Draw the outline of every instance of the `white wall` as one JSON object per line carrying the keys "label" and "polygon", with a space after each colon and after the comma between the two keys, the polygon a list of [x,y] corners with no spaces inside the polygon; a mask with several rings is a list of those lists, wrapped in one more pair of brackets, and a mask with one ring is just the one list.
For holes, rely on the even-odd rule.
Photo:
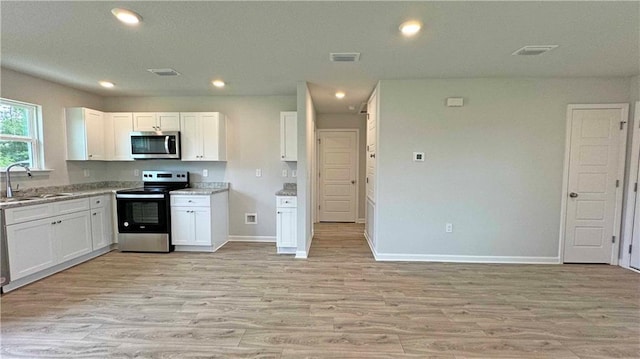
{"label": "white wall", "polygon": [[[379,253],[443,255],[557,257],[567,103],[584,103],[629,102],[629,78],[580,79],[450,79],[381,81],[379,125],[378,180],[378,248]],[[448,109],[445,104],[446,97],[465,97],[465,107]],[[426,162],[411,162],[413,151],[425,151]],[[453,223],[454,233],[445,233],[445,223]]]}
{"label": "white wall", "polygon": [[297,87],[298,129],[298,158],[297,207],[298,234],[297,257],[306,257],[310,248],[313,235],[313,208],[315,208],[314,189],[316,185],[315,176],[315,137],[316,113],[312,99],[306,82],[298,82]]}
{"label": "white wall", "polygon": [[[15,176],[11,179],[14,185],[19,184],[22,188],[65,185],[74,183],[93,182],[103,180],[105,173],[103,166],[97,162],[66,162],[66,142],[64,108],[69,107],[78,107],[82,106],[100,110],[103,105],[103,99],[99,96],[4,68],[0,68],[0,75],[1,80],[0,89],[0,97],[30,103],[42,106],[44,157],[46,168],[54,170],[48,174],[39,174],[30,179],[22,176]],[[89,169],[90,177],[83,177],[84,169]]]}
{"label": "white wall", "polygon": [[[282,169],[295,169],[295,163],[290,165],[280,160],[280,111],[296,111],[296,96],[195,96],[193,97],[111,97],[105,99],[105,110],[114,112],[118,111],[131,112],[137,111],[182,112],[210,111],[221,112],[228,116],[227,132],[228,136],[228,162],[183,162],[176,160],[137,161],[131,162],[111,162],[106,165],[109,175],[120,180],[135,180],[133,173],[134,169],[163,169],[188,170],[191,174],[191,180],[195,182],[211,182],[222,181],[230,183],[229,206],[230,235],[243,236],[276,236],[275,211],[275,192],[282,188],[283,182],[295,182],[295,178],[281,176]],[[248,225],[244,223],[244,213],[258,213],[258,225]],[[207,178],[201,176],[203,168],[210,170]],[[256,177],[255,173],[256,169],[262,169],[262,177]]]}
{"label": "white wall", "polygon": [[316,123],[317,129],[359,129],[359,141],[358,156],[359,160],[358,197],[358,219],[364,219],[365,214],[366,186],[365,182],[366,176],[366,116],[359,114],[318,114]]}

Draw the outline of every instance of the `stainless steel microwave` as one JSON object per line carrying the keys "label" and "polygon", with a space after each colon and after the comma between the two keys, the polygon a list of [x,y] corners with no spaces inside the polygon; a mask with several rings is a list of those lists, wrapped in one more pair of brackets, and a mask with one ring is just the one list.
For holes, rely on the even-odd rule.
{"label": "stainless steel microwave", "polygon": [[132,158],[137,159],[181,159],[180,148],[180,132],[175,131],[171,132],[149,131],[143,132],[130,132],[131,142],[131,150]]}

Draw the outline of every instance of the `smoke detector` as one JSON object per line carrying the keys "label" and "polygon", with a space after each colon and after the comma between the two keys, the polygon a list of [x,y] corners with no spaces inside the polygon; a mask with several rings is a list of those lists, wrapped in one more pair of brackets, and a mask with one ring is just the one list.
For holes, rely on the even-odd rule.
{"label": "smoke detector", "polygon": [[558,47],[558,45],[532,45],[528,46],[525,46],[519,49],[512,53],[512,55],[523,56],[536,56],[541,55]]}
{"label": "smoke detector", "polygon": [[360,57],[360,53],[354,52],[352,53],[330,53],[330,61],[333,62],[359,62]]}
{"label": "smoke detector", "polygon": [[181,74],[176,71],[176,70],[169,68],[163,68],[159,69],[147,69],[147,71],[148,71],[159,76],[177,76]]}

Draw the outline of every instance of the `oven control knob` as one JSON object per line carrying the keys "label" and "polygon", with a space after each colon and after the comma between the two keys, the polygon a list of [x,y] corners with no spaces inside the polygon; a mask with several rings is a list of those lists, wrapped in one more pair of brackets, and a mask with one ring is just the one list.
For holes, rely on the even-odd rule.
{"label": "oven control knob", "polygon": [[124,222],[123,224],[126,228],[127,226],[128,228],[129,224],[128,222]]}

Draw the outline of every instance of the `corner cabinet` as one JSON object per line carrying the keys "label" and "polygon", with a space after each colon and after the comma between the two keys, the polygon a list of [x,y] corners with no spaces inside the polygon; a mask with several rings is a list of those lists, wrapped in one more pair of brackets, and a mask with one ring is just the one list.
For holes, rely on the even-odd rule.
{"label": "corner cabinet", "polygon": [[280,119],[281,159],[283,161],[297,161],[297,112],[281,112]]}
{"label": "corner cabinet", "polygon": [[207,195],[171,195],[171,241],[177,251],[195,251],[214,252],[228,241],[228,191]]}
{"label": "corner cabinet", "polygon": [[297,249],[297,197],[289,196],[277,196],[276,211],[277,217],[276,230],[277,234],[276,236],[277,254],[295,254]]}
{"label": "corner cabinet", "polygon": [[67,147],[67,160],[105,160],[104,113],[99,111],[86,108],[65,108],[66,125]]}
{"label": "corner cabinet", "polygon": [[182,153],[182,161],[227,161],[226,116],[218,112],[205,112],[203,113],[181,113],[180,118]]}
{"label": "corner cabinet", "polygon": [[180,131],[180,118],[179,113],[169,112],[161,112],[157,113],[153,112],[139,112],[137,113],[133,113],[133,125],[134,131]]}

